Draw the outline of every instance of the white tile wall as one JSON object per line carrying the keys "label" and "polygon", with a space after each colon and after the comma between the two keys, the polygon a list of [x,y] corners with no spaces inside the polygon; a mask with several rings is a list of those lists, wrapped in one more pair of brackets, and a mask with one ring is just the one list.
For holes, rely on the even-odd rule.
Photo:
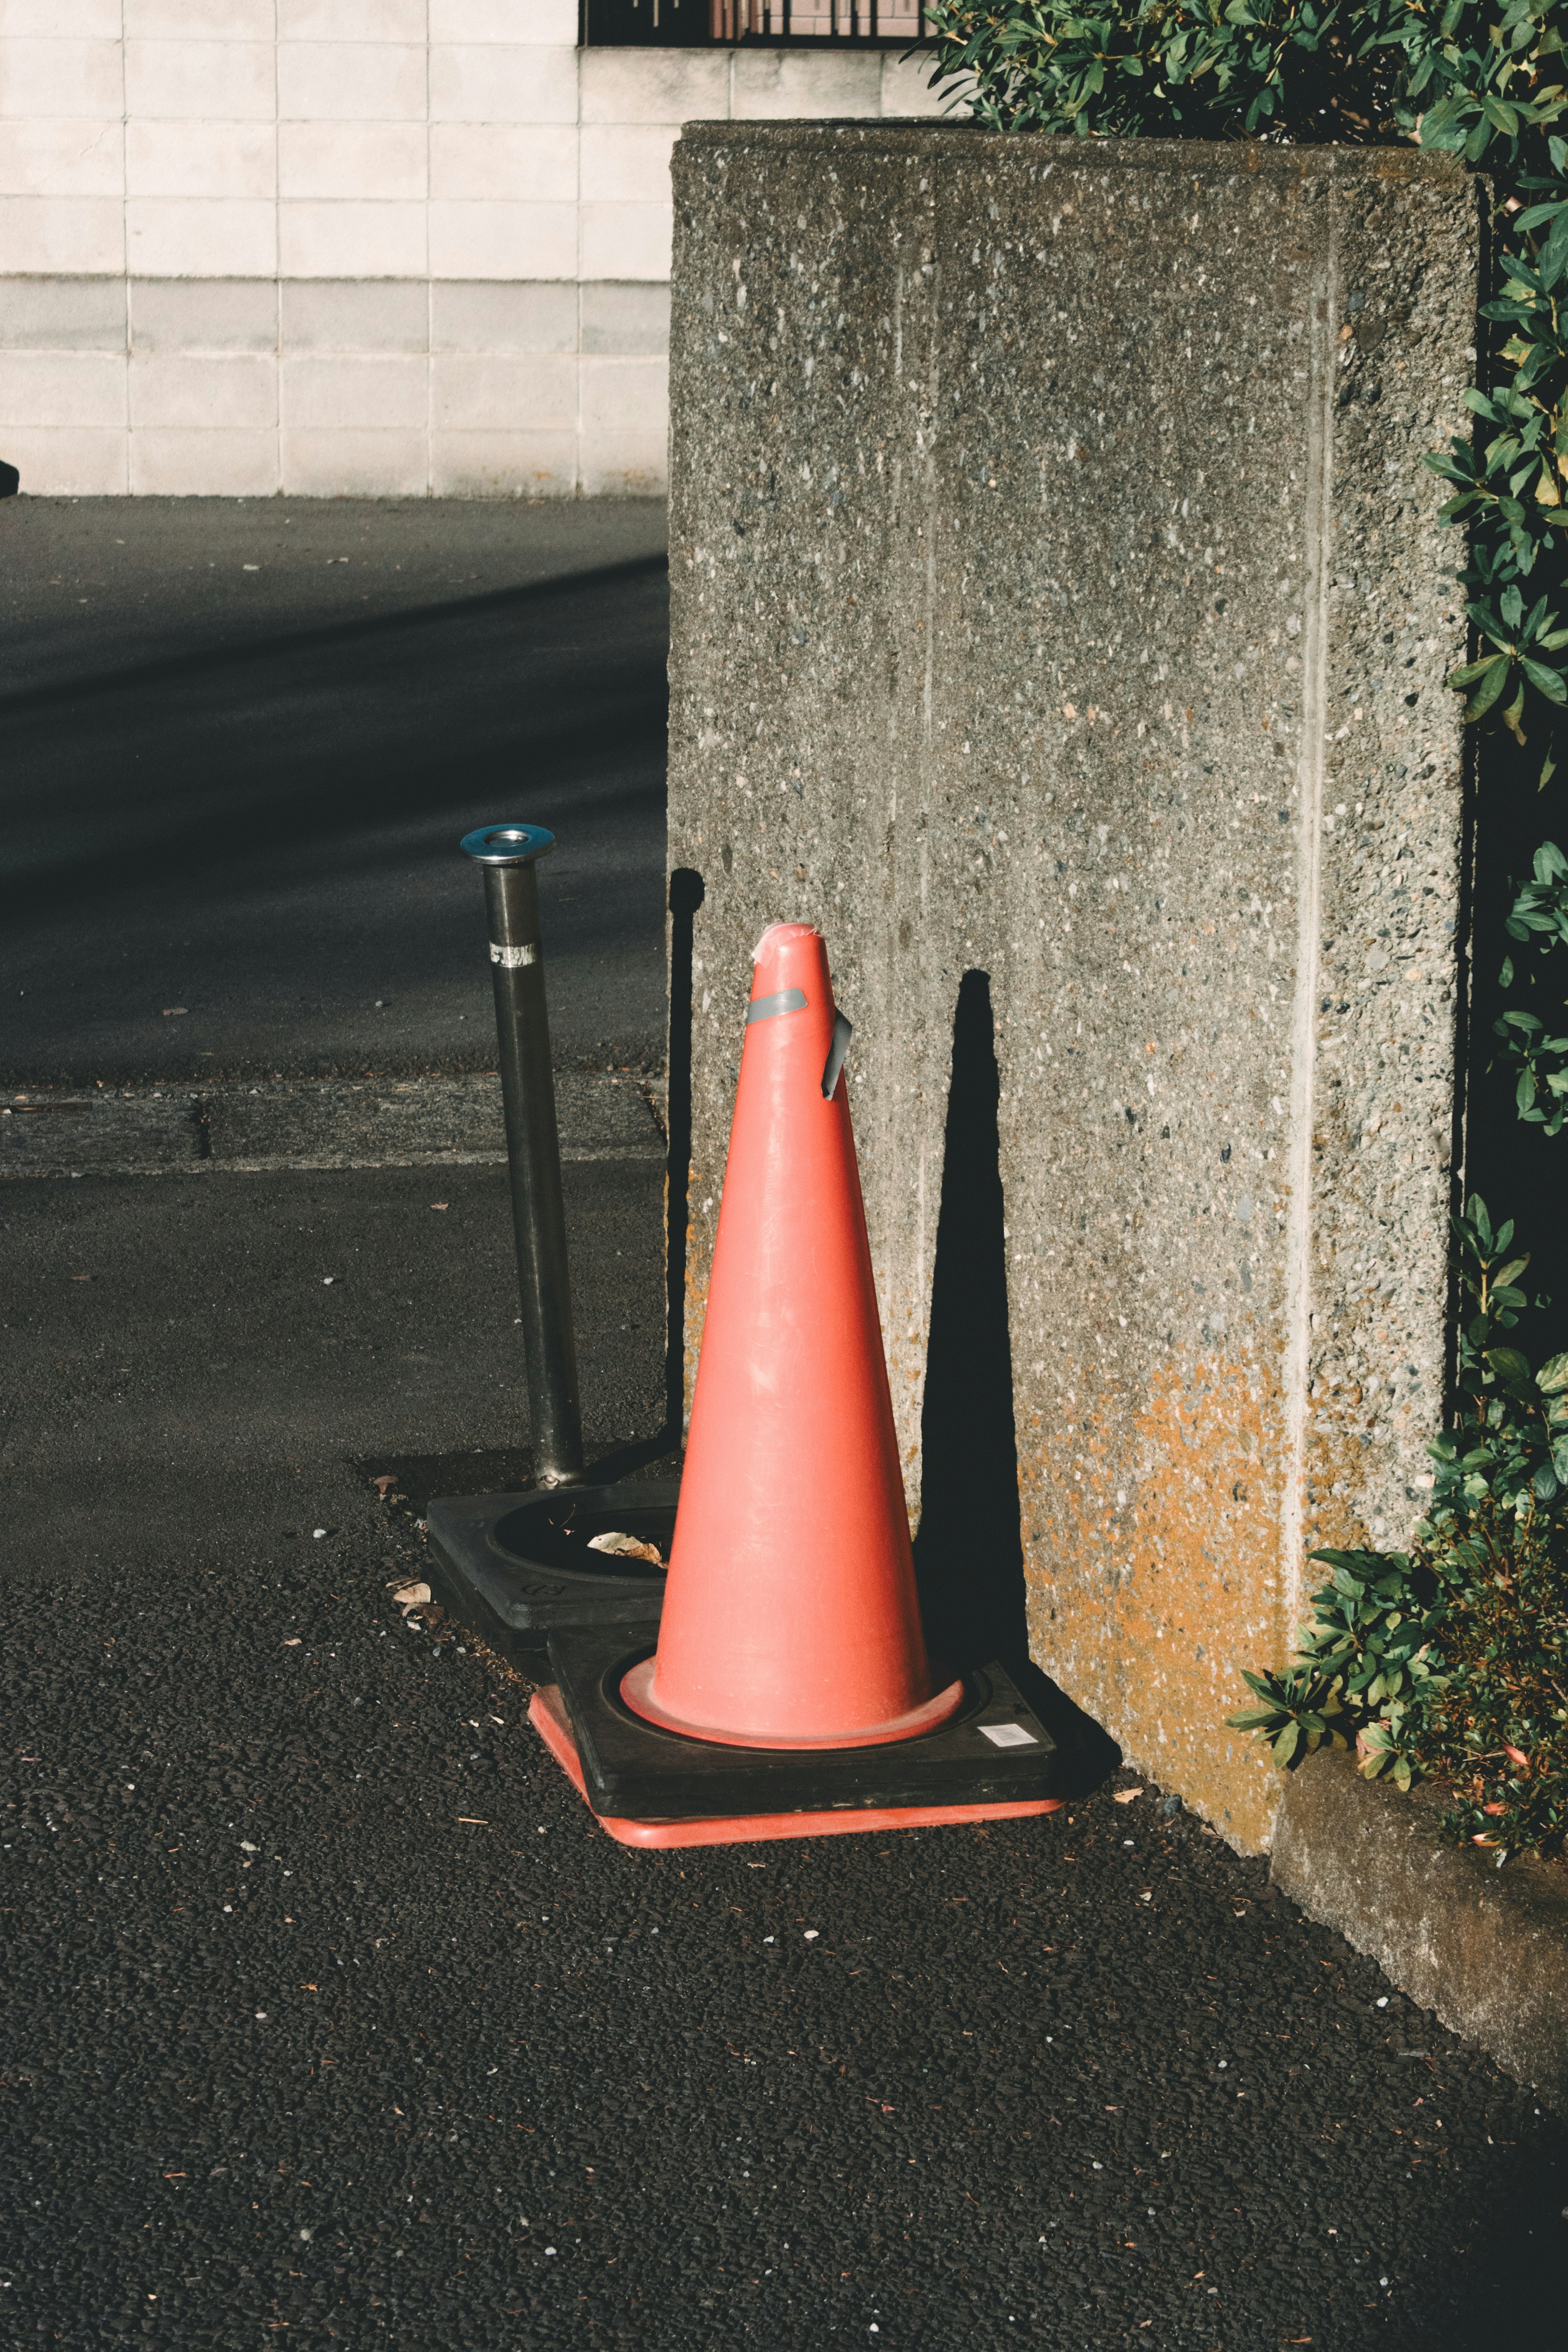
{"label": "white tile wall", "polygon": [[124,193],[123,126],[120,121],[83,120],[63,117],[47,117],[30,120],[0,120],[0,194],[37,196],[121,196]]}
{"label": "white tile wall", "polygon": [[736,51],[732,62],[731,113],[744,119],[793,119],[804,117],[874,116],[881,111],[881,52]]}
{"label": "white tile wall", "polygon": [[281,421],[286,430],[331,429],[424,431],[427,419],[427,364],[421,356],[394,354],[285,356],[281,363]]}
{"label": "white tile wall", "polygon": [[575,125],[476,123],[432,125],[429,131],[430,194],[435,200],[501,200],[573,204],[577,196],[579,134]]}
{"label": "white tile wall", "polygon": [[273,120],[277,110],[278,54],[270,43],[216,40],[127,40],[124,46],[125,107],[129,120],[179,119],[203,121]]}
{"label": "white tile wall", "polygon": [[191,427],[180,429],[152,428],[133,432],[130,440],[130,491],[143,495],[270,496],[279,488],[277,432],[227,428]]}
{"label": "white tile wall", "polygon": [[586,126],[581,133],[581,197],[586,202],[647,202],[648,190],[668,187],[670,154],[679,134],[678,124],[624,124]]}
{"label": "white tile wall", "polygon": [[574,357],[542,355],[514,358],[454,354],[437,357],[431,366],[431,422],[433,429],[450,431],[504,431],[524,418],[538,428],[569,432],[577,423],[577,363]]}
{"label": "white tile wall", "polygon": [[404,278],[426,276],[427,267],[426,207],[419,202],[283,202],[278,207],[279,269],[285,278]]}
{"label": "white tile wall", "polygon": [[431,436],[431,492],[434,496],[539,498],[571,498],[579,488],[577,436],[571,429],[554,433],[521,431],[437,432]]}
{"label": "white tile wall", "polygon": [[579,276],[577,207],[572,203],[441,202],[429,205],[429,269],[435,278],[574,279]]}
{"label": "white tile wall", "polygon": [[0,46],[0,117],[32,119],[56,117],[102,119],[122,115],[125,101],[122,49],[118,41],[68,37],[36,38],[7,37]]}
{"label": "white tile wall", "polygon": [[578,16],[576,0],[429,0],[428,35],[432,42],[572,44],[576,41]]}
{"label": "white tile wall", "polygon": [[124,336],[127,312],[132,353],[182,354],[237,352],[274,354],[279,341],[279,289],[274,280],[243,278],[221,280],[133,280],[129,289],[129,304],[121,306],[121,341]]}
{"label": "white tile wall", "polygon": [[126,424],[126,367],[118,354],[0,352],[0,415],[21,427],[123,427]]}
{"label": "white tile wall", "polygon": [[277,194],[277,134],[270,121],[130,121],[123,126],[124,190],[131,196],[178,196],[201,200],[247,199],[270,202]]}
{"label": "white tile wall", "polygon": [[85,496],[122,494],[130,487],[127,477],[129,437],[124,430],[62,429],[35,429],[7,425],[5,442],[9,462],[17,467],[26,488],[37,494]]}
{"label": "white tile wall", "polygon": [[127,36],[171,41],[243,40],[258,43],[270,42],[276,36],[276,23],[273,0],[123,0],[123,28]]}
{"label": "white tile wall", "polygon": [[279,40],[423,43],[426,35],[426,0],[276,0],[277,31]]}
{"label": "white tile wall", "polygon": [[234,276],[275,278],[278,268],[277,208],[270,200],[217,201],[202,198],[135,198],[124,205],[125,267],[132,276],[213,278]]}
{"label": "white tile wall", "polygon": [[53,351],[89,350],[124,351],[127,320],[126,287],[122,278],[56,278],[40,276],[12,280],[0,299],[0,348]]}
{"label": "white tile wall", "polygon": [[579,207],[582,276],[590,281],[612,277],[667,282],[670,272],[673,212],[669,203],[584,203]]}
{"label": "white tile wall", "polygon": [[133,434],[140,428],[205,427],[266,429],[279,424],[277,369],[268,356],[165,354],[132,354],[129,367],[130,420]]}
{"label": "white tile wall", "polygon": [[416,44],[279,41],[276,54],[277,113],[280,119],[423,121],[426,114],[426,52]]}
{"label": "white tile wall", "polygon": [[340,429],[285,430],[279,437],[279,484],[289,493],[306,496],[419,496],[429,489],[428,438],[425,430]]}
{"label": "white tile wall", "polygon": [[726,119],[730,114],[731,56],[716,50],[605,48],[580,52],[583,122],[657,122]]}
{"label": "white tile wall", "polygon": [[429,117],[431,123],[575,123],[578,119],[578,51],[566,46],[433,45],[429,53]]}
{"label": "white tile wall", "polygon": [[38,494],[555,496],[656,493],[666,479],[670,153],[682,121],[710,118],[941,114],[919,62],[896,52],[576,49],[576,0],[0,0],[0,451]]}
{"label": "white tile wall", "polygon": [[0,40],[35,36],[55,37],[97,37],[116,41],[122,32],[122,0],[0,0]]}
{"label": "white tile wall", "polygon": [[274,331],[282,352],[424,352],[429,342],[430,289],[423,280],[330,280],[286,282],[281,287],[280,320]]}
{"label": "white tile wall", "polygon": [[123,272],[126,265],[125,208],[121,199],[46,196],[0,197],[0,252],[6,270],[24,276],[77,273],[88,276]]}
{"label": "white tile wall", "polygon": [[422,203],[427,194],[428,134],[425,123],[356,120],[280,121],[276,133],[278,193],[285,199],[390,200]]}

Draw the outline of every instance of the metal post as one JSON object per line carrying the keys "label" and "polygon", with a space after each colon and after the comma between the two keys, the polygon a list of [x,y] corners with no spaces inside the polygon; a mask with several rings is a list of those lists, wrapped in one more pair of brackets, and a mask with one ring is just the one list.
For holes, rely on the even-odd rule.
{"label": "metal post", "polygon": [[541,941],[535,862],[554,848],[553,835],[534,825],[503,823],[466,835],[460,847],[483,866],[536,1475],[541,1486],[568,1486],[583,1479],[584,1459],[574,1333],[572,1317],[558,1139]]}

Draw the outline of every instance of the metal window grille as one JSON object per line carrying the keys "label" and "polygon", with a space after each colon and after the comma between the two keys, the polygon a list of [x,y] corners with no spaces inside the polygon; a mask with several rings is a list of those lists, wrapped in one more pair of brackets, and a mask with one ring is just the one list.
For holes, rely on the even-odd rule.
{"label": "metal window grille", "polygon": [[923,29],[921,0],[581,0],[580,39],[584,46],[740,46],[753,42],[774,46],[797,44],[893,46],[919,42]]}
{"label": "metal window grille", "polygon": [[731,45],[750,37],[778,39],[917,40],[921,29],[921,0],[711,0],[711,29],[713,41]]}

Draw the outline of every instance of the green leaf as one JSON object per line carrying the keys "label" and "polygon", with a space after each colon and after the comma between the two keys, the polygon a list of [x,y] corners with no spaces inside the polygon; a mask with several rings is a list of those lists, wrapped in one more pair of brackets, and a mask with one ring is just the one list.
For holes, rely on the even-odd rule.
{"label": "green leaf", "polygon": [[1568,704],[1568,685],[1559,672],[1552,670],[1527,656],[1521,656],[1521,666],[1526,677],[1552,702],[1560,705]]}
{"label": "green leaf", "polygon": [[1535,1385],[1527,1358],[1519,1349],[1503,1347],[1486,1350],[1486,1360],[1504,1388],[1512,1395],[1528,1398]]}
{"label": "green leaf", "polygon": [[1509,679],[1510,666],[1506,658],[1500,658],[1485,666],[1488,673],[1463,713],[1463,723],[1472,724],[1486,714],[1497,701]]}
{"label": "green leaf", "polygon": [[1500,663],[1505,665],[1509,656],[1497,652],[1455,670],[1449,676],[1447,682],[1451,688],[1459,689],[1467,688]]}

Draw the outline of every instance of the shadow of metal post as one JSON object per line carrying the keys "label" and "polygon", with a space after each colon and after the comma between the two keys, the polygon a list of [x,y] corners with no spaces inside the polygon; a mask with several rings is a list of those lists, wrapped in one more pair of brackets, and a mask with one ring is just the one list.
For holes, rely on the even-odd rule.
{"label": "shadow of metal post", "polygon": [[680,868],[670,874],[668,900],[670,916],[667,1217],[667,1342],[666,1372],[667,1434],[670,1447],[677,1450],[684,1440],[684,1356],[688,1215],[692,1112],[691,1087],[694,919],[705,898],[704,878],[693,869]]}

